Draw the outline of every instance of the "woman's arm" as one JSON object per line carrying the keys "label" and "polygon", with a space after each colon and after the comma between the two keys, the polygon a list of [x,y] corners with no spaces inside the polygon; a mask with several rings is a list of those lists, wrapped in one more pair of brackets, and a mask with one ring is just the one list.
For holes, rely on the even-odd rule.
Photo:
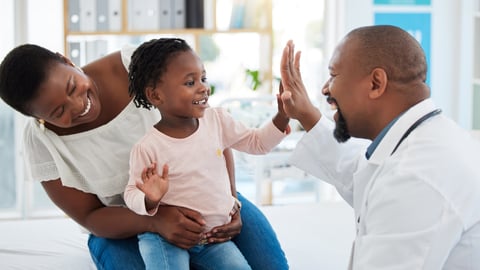
{"label": "woman's arm", "polygon": [[79,224],[95,235],[100,237],[111,238],[123,238],[130,237],[143,232],[155,232],[160,234],[170,242],[182,248],[189,248],[197,244],[201,240],[203,229],[202,223],[203,219],[199,213],[185,208],[168,206],[160,207],[157,215],[153,217],[137,215],[126,207],[109,207],[102,204],[96,195],[83,192],[73,188],[63,186],[60,179],[42,182],[43,187],[52,201],[70,217]]}

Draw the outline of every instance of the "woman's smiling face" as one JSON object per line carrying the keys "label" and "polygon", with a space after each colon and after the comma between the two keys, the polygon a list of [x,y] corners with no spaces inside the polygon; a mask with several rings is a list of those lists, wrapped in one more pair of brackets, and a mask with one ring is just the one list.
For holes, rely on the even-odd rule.
{"label": "woman's smiling face", "polygon": [[60,128],[69,128],[84,124],[89,123],[97,119],[100,114],[101,108],[98,95],[98,89],[92,80],[80,70],[68,64],[60,63],[55,63],[50,66],[47,78],[40,86],[38,90],[38,95],[28,106],[31,115],[39,119],[43,119],[50,124]]}

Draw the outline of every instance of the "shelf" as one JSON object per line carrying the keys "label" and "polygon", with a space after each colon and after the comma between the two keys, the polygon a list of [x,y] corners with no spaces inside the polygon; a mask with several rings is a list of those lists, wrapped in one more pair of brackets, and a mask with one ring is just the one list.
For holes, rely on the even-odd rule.
{"label": "shelf", "polygon": [[[175,36],[185,39],[204,61],[209,74],[209,82],[216,87],[216,91],[233,91],[237,88],[242,88],[240,84],[233,85],[231,81],[239,75],[239,71],[249,69],[260,70],[265,91],[271,92],[272,80],[272,61],[273,39],[272,16],[272,0],[64,0],[64,37],[65,55],[71,59],[76,65],[82,66],[106,54],[121,49],[125,44],[138,45],[147,40],[164,36]],[[172,26],[184,26],[171,28],[165,27],[163,16],[166,2],[171,7],[170,14],[177,14],[178,3],[184,3],[183,9],[184,21],[179,22],[177,16],[172,15],[169,21]],[[242,44],[240,49],[245,51],[245,55],[238,55],[238,44]],[[197,19],[192,20],[190,14]]]}
{"label": "shelf", "polygon": [[72,31],[68,33],[68,36],[96,36],[100,35],[107,36],[113,35],[138,36],[148,35],[163,34],[175,34],[186,35],[184,34],[194,35],[203,34],[201,35],[209,34],[213,34],[222,33],[227,34],[244,33],[248,33],[271,34],[271,30],[255,29],[239,29],[221,30],[199,29],[195,29],[165,29],[153,31],[120,31],[116,32],[108,31],[100,31],[88,32]]}

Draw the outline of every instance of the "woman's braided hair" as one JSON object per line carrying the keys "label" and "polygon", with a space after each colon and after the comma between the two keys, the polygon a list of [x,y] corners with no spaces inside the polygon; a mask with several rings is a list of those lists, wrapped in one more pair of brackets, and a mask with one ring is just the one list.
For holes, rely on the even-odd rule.
{"label": "woman's braided hair", "polygon": [[134,96],[134,102],[137,107],[143,107],[149,109],[153,106],[148,100],[145,94],[146,87],[155,87],[167,69],[167,66],[170,60],[176,55],[181,52],[192,51],[191,47],[182,39],[178,38],[160,38],[158,39],[153,39],[142,44],[135,50],[131,58],[131,62],[129,66],[129,92],[130,96]]}

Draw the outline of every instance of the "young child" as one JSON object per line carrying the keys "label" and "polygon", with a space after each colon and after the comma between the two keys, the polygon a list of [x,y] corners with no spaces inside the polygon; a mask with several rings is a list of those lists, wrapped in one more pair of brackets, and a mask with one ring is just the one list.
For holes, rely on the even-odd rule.
{"label": "young child", "polygon": [[[259,129],[250,129],[235,120],[223,108],[209,108],[208,101],[210,90],[206,77],[206,72],[200,59],[184,40],[176,38],[161,38],[146,42],[139,46],[133,54],[129,68],[129,93],[134,96],[135,105],[149,109],[154,106],[161,112],[161,119],[132,149],[130,159],[130,178],[124,194],[126,205],[137,213],[145,215],[155,215],[157,208],[160,204],[181,206],[199,211],[204,217],[205,235],[217,226],[229,223],[233,215],[238,215],[241,206],[236,197],[235,183],[228,174],[223,153],[224,148],[231,148],[252,154],[265,154],[272,150],[289,132],[289,119],[283,111],[281,102],[277,97],[279,111],[272,120]],[[139,247],[147,269],[189,269],[190,265],[198,269],[251,269],[244,257],[232,241],[214,244],[203,241],[193,248],[185,250],[171,244],[154,232],[139,235]],[[160,174],[156,164],[162,165]]]}

